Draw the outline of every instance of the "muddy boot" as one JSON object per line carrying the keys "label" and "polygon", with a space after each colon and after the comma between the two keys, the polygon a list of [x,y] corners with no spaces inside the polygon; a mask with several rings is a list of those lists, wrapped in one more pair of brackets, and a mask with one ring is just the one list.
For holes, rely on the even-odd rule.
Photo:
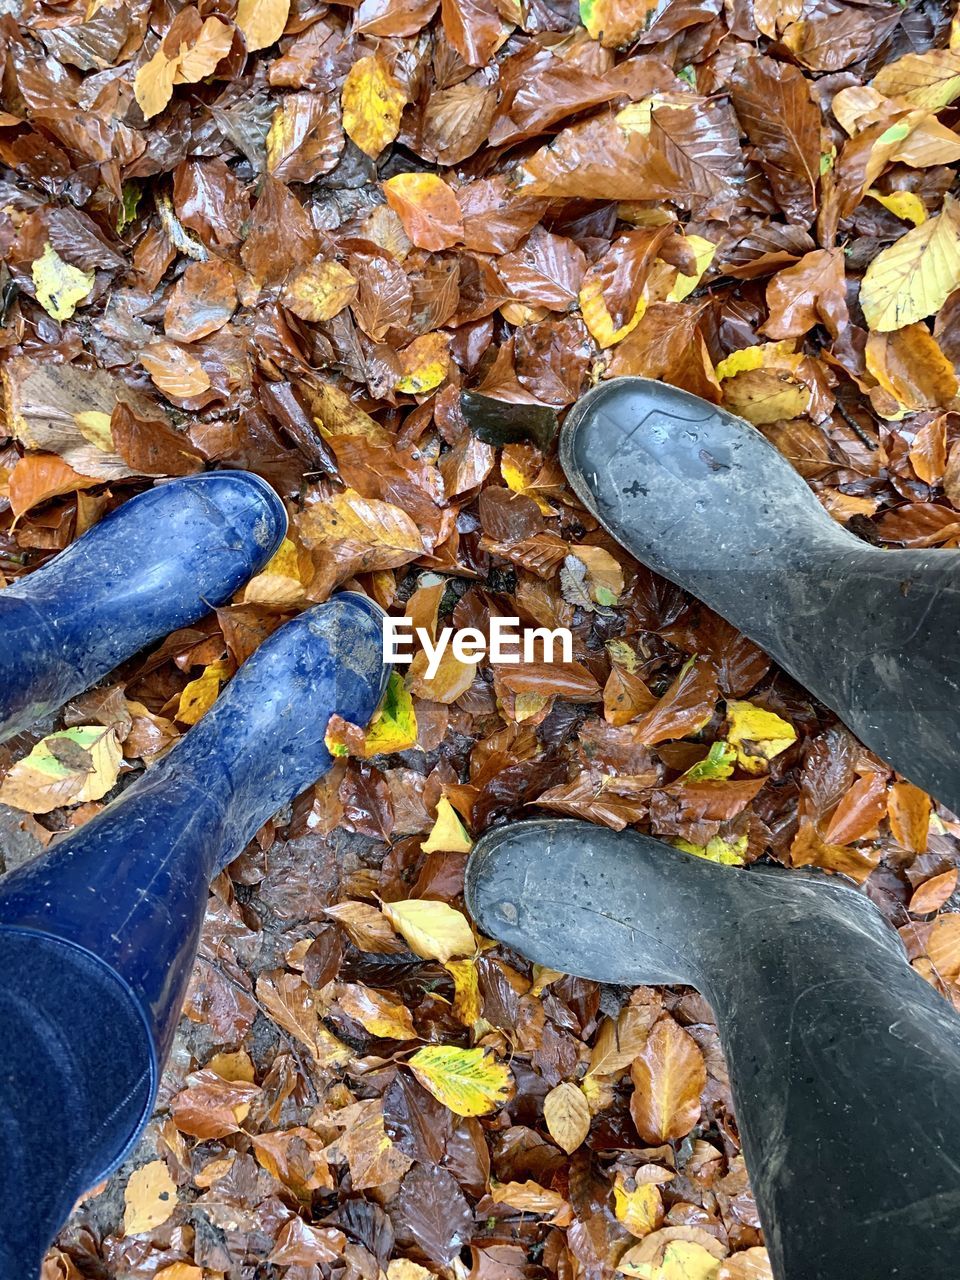
{"label": "muddy boot", "polygon": [[227,471],[193,475],[148,490],[119,507],[39,570],[0,592],[0,742],[95,683],[128,657],[222,604],[270,559],[282,541],[287,525],[283,504],[270,486],[252,473]]}
{"label": "muddy boot", "polygon": [[561,441],[561,459],[572,488],[615,539],[647,566],[696,596],[758,644],[801,684],[839,715],[864,744],[955,812],[960,811],[960,603],[960,550],[882,550],[861,541],[833,521],[789,462],[750,424],[680,389],[637,377],[605,382],[581,399],[567,417]]}
{"label": "muddy boot", "polygon": [[0,1277],[35,1280],[46,1248],[80,1195],[100,1181],[121,1161],[151,1114],[163,1062],[174,1032],[196,952],[212,876],[240,853],[262,824],[330,766],[324,731],[334,711],[354,723],[366,725],[381,699],[387,673],[382,661],[382,612],[364,596],[345,593],[285,624],[245,663],[206,716],[167,754],[94,819],[0,882],[0,1188]]}
{"label": "muddy boot", "polygon": [[780,1280],[913,1280],[954,1280],[960,1243],[960,1017],[908,964],[899,940],[869,900],[854,888],[819,873],[722,867],[633,832],[616,833],[580,821],[538,820],[496,829],[480,839],[468,863],[465,899],[480,930],[543,965],[597,981],[629,985],[683,983],[697,987],[713,1006],[728,1065],[742,1143],[775,1275]]}

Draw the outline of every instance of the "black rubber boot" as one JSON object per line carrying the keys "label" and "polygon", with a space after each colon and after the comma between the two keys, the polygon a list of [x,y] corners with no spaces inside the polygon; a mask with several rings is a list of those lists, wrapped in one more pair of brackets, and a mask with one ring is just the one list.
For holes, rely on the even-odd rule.
{"label": "black rubber boot", "polygon": [[568,415],[561,440],[561,461],[575,493],[620,543],[647,566],[700,598],[769,653],[780,665],[838,715],[868,747],[955,812],[960,811],[960,587],[960,550],[883,550],[862,542],[831,519],[791,464],[750,424],[680,389],[637,377],[605,382],[582,398]]}
{"label": "black rubber boot", "polygon": [[624,984],[685,983],[697,987],[711,1003],[727,1059],[744,1153],[777,1280],[955,1280],[960,1242],[960,1017],[907,963],[902,947],[868,899],[850,886],[816,873],[722,867],[633,832],[616,833],[579,821],[541,819],[494,830],[480,839],[467,866],[466,901],[481,930],[542,965],[598,981]]}

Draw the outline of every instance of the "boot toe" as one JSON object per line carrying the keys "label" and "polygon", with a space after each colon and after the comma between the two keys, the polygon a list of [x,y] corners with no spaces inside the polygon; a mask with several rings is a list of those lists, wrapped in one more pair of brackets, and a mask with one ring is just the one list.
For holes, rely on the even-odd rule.
{"label": "boot toe", "polygon": [[203,498],[214,505],[247,552],[257,573],[277,551],[287,532],[288,518],[282,501],[272,487],[258,475],[244,471],[217,471],[186,478]]}

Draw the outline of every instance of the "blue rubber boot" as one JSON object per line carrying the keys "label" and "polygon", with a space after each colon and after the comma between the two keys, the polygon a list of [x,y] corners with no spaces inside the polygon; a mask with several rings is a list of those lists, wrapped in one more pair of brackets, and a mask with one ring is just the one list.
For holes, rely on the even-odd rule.
{"label": "blue rubber boot", "polygon": [[37,572],[0,592],[0,742],[11,736],[96,682],[133,654],[220,605],[271,559],[288,527],[283,504],[268,484],[249,472],[225,471],[193,475],[150,489],[120,506]]}
{"label": "blue rubber boot", "polygon": [[0,1151],[0,1278],[31,1280],[39,1274],[43,1254],[79,1196],[111,1172],[136,1140],[154,1105],[161,1068],[174,1034],[202,928],[209,879],[240,853],[262,824],[332,765],[323,737],[332,713],[364,726],[380,703],[388,674],[382,659],[382,612],[359,594],[344,593],[281,626],[245,663],[210,711],[167,755],[90,822],[0,883]]}

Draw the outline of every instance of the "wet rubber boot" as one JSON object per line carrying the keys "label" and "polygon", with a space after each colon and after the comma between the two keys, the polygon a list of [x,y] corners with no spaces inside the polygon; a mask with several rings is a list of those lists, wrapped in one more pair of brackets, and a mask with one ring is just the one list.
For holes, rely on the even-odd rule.
{"label": "wet rubber boot", "polygon": [[574,491],[616,540],[644,564],[696,596],[758,644],[801,684],[833,710],[870,749],[955,812],[960,811],[960,646],[955,642],[960,619],[960,550],[883,550],[865,543],[834,522],[784,456],[750,424],[680,389],[641,378],[620,378],[602,384],[582,398],[568,414],[561,439],[561,462]]}
{"label": "wet rubber boot", "polygon": [[12,736],[109,673],[122,661],[223,603],[271,558],[284,537],[288,523],[282,502],[269,485],[249,472],[225,471],[192,475],[149,490],[124,503],[39,570],[0,591],[0,741]]}
{"label": "wet rubber boot", "polygon": [[467,867],[465,900],[481,931],[543,965],[601,982],[624,984],[691,984],[712,1004],[727,1062],[744,1153],[776,1280],[955,1280],[960,1243],[960,1017],[908,964],[900,942],[865,895],[827,875],[766,868],[738,870],[688,855],[649,837],[569,820],[537,820],[497,829],[480,838]]}
{"label": "wet rubber boot", "polygon": [[262,824],[331,766],[323,735],[332,712],[366,725],[382,697],[387,673],[382,660],[382,611],[365,597],[346,592],[284,624],[243,665],[210,711],[170,752],[88,823],[0,883],[0,1278],[35,1280],[48,1245],[78,1199],[119,1164],[151,1114],[162,1066],[174,1033],[202,929],[209,879],[240,853]]}

